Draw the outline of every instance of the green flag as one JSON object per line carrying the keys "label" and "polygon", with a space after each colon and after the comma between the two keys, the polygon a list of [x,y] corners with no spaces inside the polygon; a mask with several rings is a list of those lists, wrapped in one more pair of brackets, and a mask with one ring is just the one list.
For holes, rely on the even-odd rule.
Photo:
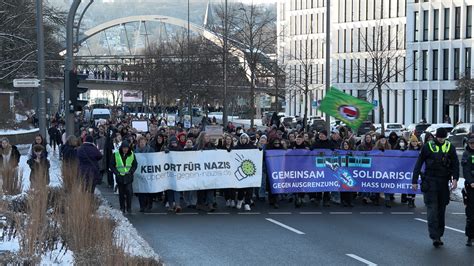
{"label": "green flag", "polygon": [[361,124],[367,117],[369,112],[372,110],[373,106],[371,103],[364,101],[352,96],[345,93],[333,87],[331,87],[330,91],[326,94],[325,98],[321,102],[319,108],[321,111],[326,113],[342,121],[347,125],[354,130],[357,130]]}

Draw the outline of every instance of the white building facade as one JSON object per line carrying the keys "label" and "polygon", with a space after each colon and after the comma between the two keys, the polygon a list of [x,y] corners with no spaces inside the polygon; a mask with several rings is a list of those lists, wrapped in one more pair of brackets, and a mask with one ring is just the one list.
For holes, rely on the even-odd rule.
{"label": "white building facade", "polygon": [[[456,81],[463,76],[470,76],[472,61],[471,51],[472,43],[472,7],[474,1],[398,0],[337,0],[331,2],[331,84],[347,93],[377,104],[379,99],[375,84],[382,84],[382,93],[381,102],[384,108],[384,121],[408,124],[424,119],[432,123],[440,123],[447,114],[453,122],[460,120],[465,122],[471,121],[469,109],[455,99]],[[324,97],[325,45],[325,0],[288,0],[278,2],[278,53],[279,61],[287,70],[286,114],[304,116],[304,105],[308,107],[308,115],[321,115],[316,110],[315,103]],[[308,77],[310,90],[308,103],[304,101],[302,86],[305,82],[305,70],[311,73]],[[376,123],[380,122],[379,111],[380,103],[369,117]]]}

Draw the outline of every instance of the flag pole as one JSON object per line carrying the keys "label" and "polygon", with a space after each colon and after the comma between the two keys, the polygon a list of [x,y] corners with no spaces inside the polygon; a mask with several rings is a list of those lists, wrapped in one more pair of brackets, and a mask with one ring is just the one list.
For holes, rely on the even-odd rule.
{"label": "flag pole", "polygon": [[[331,23],[330,16],[330,0],[326,0],[326,38],[325,65],[326,65],[325,70],[326,68],[325,77],[325,94],[329,93],[330,87],[330,56],[331,54],[330,49],[331,45],[330,36],[330,27]],[[330,116],[326,112],[325,116],[326,124],[326,129],[329,133],[331,131],[330,120]]]}

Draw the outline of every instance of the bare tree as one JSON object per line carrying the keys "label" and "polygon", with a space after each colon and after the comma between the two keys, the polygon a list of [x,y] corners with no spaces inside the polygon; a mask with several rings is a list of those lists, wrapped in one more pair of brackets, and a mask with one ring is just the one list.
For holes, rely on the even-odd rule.
{"label": "bare tree", "polygon": [[247,5],[241,4],[237,5],[237,11],[231,12],[236,16],[232,21],[233,24],[230,28],[230,35],[242,44],[245,52],[245,58],[248,65],[248,72],[250,83],[250,95],[249,99],[251,122],[251,127],[253,127],[256,113],[255,100],[255,82],[258,75],[259,65],[261,66],[266,63],[266,58],[265,53],[275,52],[276,42],[276,28],[275,23],[276,19],[275,15],[267,10],[262,6],[251,3],[251,5]]}
{"label": "bare tree", "polygon": [[[313,70],[312,49],[307,39],[299,54],[298,52],[291,56],[291,60],[296,63],[289,63],[287,67],[287,75],[289,78],[289,82],[287,90],[294,91],[301,95],[303,95],[304,99],[304,106],[303,127],[306,131],[307,122],[308,118],[308,108],[309,96],[310,92],[318,88],[313,85],[313,80],[314,75],[320,74]],[[297,66],[299,68],[292,68]]]}
{"label": "bare tree", "polygon": [[463,77],[456,81],[456,90],[451,95],[450,100],[458,102],[462,105],[464,106],[465,110],[464,116],[466,120],[469,115],[469,118],[471,114],[474,114],[474,105],[470,102],[472,101],[474,97],[473,93],[474,87],[474,80],[469,76],[463,76]]}
{"label": "bare tree", "polygon": [[[377,21],[376,25],[371,28],[367,28],[364,34],[363,29],[365,28],[361,28],[360,40],[361,50],[363,56],[360,62],[364,62],[359,64],[356,59],[356,69],[359,73],[359,77],[366,79],[365,81],[368,85],[368,94],[372,94],[374,99],[376,94],[379,105],[379,113],[381,124],[381,130],[383,135],[385,129],[384,108],[382,100],[382,93],[384,88],[390,89],[390,83],[395,81],[396,78],[401,75],[403,76],[407,67],[405,63],[405,53],[402,49],[404,46],[404,35],[400,32],[396,32],[390,27],[383,26],[381,22]],[[365,63],[367,59],[367,66]],[[404,80],[397,80],[401,82]]]}

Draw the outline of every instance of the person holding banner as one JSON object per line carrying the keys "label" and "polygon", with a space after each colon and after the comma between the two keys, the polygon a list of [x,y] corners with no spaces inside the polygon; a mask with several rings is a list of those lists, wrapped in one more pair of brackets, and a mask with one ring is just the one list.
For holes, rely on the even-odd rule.
{"label": "person holding banner", "polygon": [[[424,201],[427,208],[427,214],[429,237],[433,240],[432,244],[437,248],[443,245],[441,238],[443,236],[445,227],[445,215],[446,207],[449,203],[450,197],[450,190],[457,189],[457,182],[459,178],[459,161],[456,152],[455,146],[446,140],[447,136],[447,131],[443,128],[437,128],[434,140],[430,141],[423,146],[413,171],[412,185],[414,190],[418,190],[418,179],[421,174],[421,189],[424,196]],[[421,170],[423,165],[425,165],[425,173],[422,175]]]}
{"label": "person holding banner", "polygon": [[[292,148],[295,149],[302,149],[307,150],[309,149],[304,140],[304,136],[301,134],[296,136],[295,142]],[[299,208],[303,206],[303,201],[305,194],[306,193],[296,193],[295,196],[295,208]]]}
{"label": "person holding banner", "polygon": [[[359,145],[358,145],[356,150],[361,151],[371,151],[373,148],[373,141],[372,137],[370,133],[366,133],[363,138],[363,139]],[[360,192],[360,197],[362,197],[362,202],[365,204],[369,204],[370,194],[369,192],[362,192],[361,194]],[[373,203],[377,203],[379,202],[375,202]]]}
{"label": "person holding banner", "polygon": [[[215,190],[211,189],[207,189],[209,190],[199,190],[198,193],[197,206],[196,208],[201,210],[206,211],[212,212],[215,211],[214,205],[214,196]],[[196,141],[196,150],[204,151],[205,150],[215,150],[215,148],[210,139],[209,135],[204,131],[201,131],[198,136],[197,140]]]}
{"label": "person holding banner", "polygon": [[461,163],[463,167],[463,176],[465,179],[465,187],[463,191],[463,195],[465,207],[466,221],[465,233],[468,239],[467,238],[466,246],[471,246],[474,239],[474,166],[474,136],[470,136],[468,140],[468,144],[463,154]]}
{"label": "person holding banner", "polygon": [[[223,190],[224,196],[226,203],[226,207],[235,208],[236,205],[235,200],[236,196],[236,192],[234,188],[228,188]],[[225,134],[223,141],[219,148],[220,149],[227,150],[229,153],[234,147],[234,145],[232,136],[228,134]]]}
{"label": "person holding banner", "polygon": [[130,148],[130,143],[126,140],[122,141],[120,149],[116,152],[112,158],[111,167],[112,172],[115,174],[116,182],[118,187],[120,208],[123,214],[125,210],[129,213],[132,213],[131,206],[133,192],[132,191],[133,175],[137,168],[137,161],[134,154]]}
{"label": "person holding banner", "polygon": [[[334,142],[328,139],[328,132],[325,130],[321,130],[319,133],[318,138],[313,145],[312,144],[311,150],[318,149],[329,149],[333,150],[335,149]],[[318,207],[322,199],[323,202],[323,206],[326,207],[330,207],[331,196],[330,192],[318,192],[315,194],[316,204]]]}
{"label": "person holding banner", "polygon": [[[268,192],[268,196],[269,204],[275,208],[276,209],[280,208],[279,207],[278,202],[278,196],[277,194],[273,194],[271,188],[271,183],[270,178],[271,178],[267,173],[266,176],[266,189]],[[282,150],[283,148],[281,144],[281,139],[277,138],[274,138],[269,144],[266,150],[264,150],[264,157],[265,159],[265,154],[267,150]],[[264,164],[263,169],[267,169],[266,161],[264,158]]]}
{"label": "person holding banner", "polygon": [[[139,201],[140,208],[140,212],[151,211],[153,204],[153,195],[150,193],[137,193],[137,194]],[[153,148],[152,148],[147,144],[147,140],[145,136],[140,136],[138,139],[138,144],[135,148],[135,153],[150,153],[154,152]]]}
{"label": "person holding banner", "polygon": [[[345,207],[354,207],[352,201],[354,193],[355,192],[340,192],[340,194],[341,204]],[[353,150],[353,149],[349,141],[347,140],[343,140],[340,147],[342,151],[343,150]]]}
{"label": "person holding banner", "polygon": [[[247,211],[251,211],[250,205],[253,192],[253,188],[241,188],[237,190],[238,195],[237,196],[237,203],[236,207],[237,209],[241,209],[242,208],[242,204],[244,204],[244,210]],[[255,149],[256,147],[252,144],[250,143],[250,139],[248,135],[246,133],[242,133],[240,136],[240,140],[238,145],[234,148],[237,149]]]}
{"label": "person holding banner", "polygon": [[[375,144],[375,145],[372,150],[381,150],[379,151],[391,150],[391,145],[384,135],[380,135],[379,138]],[[395,194],[391,193],[384,193],[384,197],[385,207],[390,208],[391,208],[391,201]],[[374,201],[375,205],[379,205],[380,193],[372,193],[370,198]]]}
{"label": "person holding banner", "polygon": [[[180,196],[180,192],[178,191],[170,190],[166,190],[169,207],[168,211],[173,211],[177,213],[181,212]],[[180,145],[179,147],[178,139],[173,134],[169,139],[169,146],[165,149],[165,153],[169,153],[171,151],[183,151],[182,147]]]}

